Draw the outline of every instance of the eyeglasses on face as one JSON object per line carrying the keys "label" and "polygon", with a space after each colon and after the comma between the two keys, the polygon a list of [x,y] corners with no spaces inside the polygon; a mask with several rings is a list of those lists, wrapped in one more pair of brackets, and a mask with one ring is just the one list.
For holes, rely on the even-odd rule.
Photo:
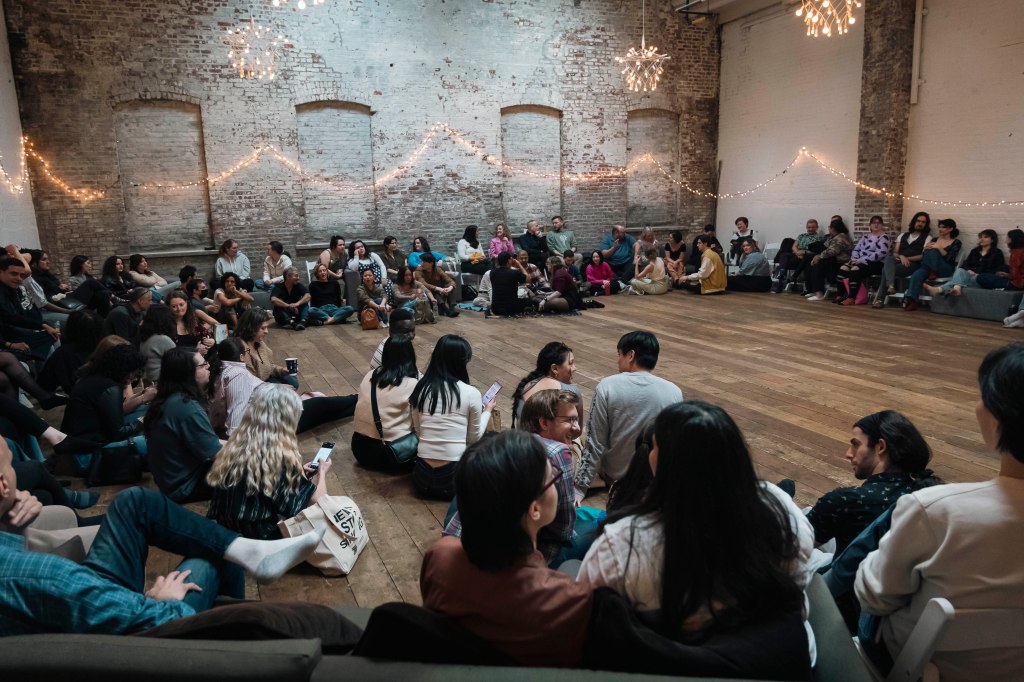
{"label": "eyeglasses on face", "polygon": [[551,466],[553,473],[553,478],[548,482],[545,485],[542,489],[541,494],[547,491],[547,489],[553,486],[562,478],[563,474],[562,470],[557,465],[553,464]]}

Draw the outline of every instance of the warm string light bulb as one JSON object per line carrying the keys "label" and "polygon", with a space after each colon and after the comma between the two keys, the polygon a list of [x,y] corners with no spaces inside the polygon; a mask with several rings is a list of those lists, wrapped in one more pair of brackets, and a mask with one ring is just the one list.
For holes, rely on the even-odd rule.
{"label": "warm string light bulb", "polygon": [[854,9],[862,6],[861,0],[801,0],[800,6],[796,11],[796,16],[802,18],[806,26],[808,36],[817,37],[821,34],[827,37],[848,33],[850,25],[855,24],[856,20],[853,15]]}
{"label": "warm string light bulb", "polygon": [[[674,176],[649,152],[642,154],[626,166],[598,171],[587,171],[574,174],[537,172],[518,168],[487,153],[456,130],[444,123],[438,122],[432,125],[414,151],[399,165],[370,183],[352,184],[339,183],[302,170],[299,163],[287,157],[274,144],[257,147],[223,172],[187,183],[150,183],[128,182],[131,186],[143,189],[180,190],[205,184],[215,185],[254,165],[265,154],[289,168],[305,181],[340,190],[374,189],[401,176],[414,167],[440,133],[469,151],[476,157],[507,175],[523,175],[544,179],[557,179],[563,182],[582,183],[597,181],[612,177],[623,177],[646,165],[654,165],[662,176],[690,194],[709,199],[727,199],[747,196],[772,184],[785,175],[804,157],[811,159],[820,168],[865,191],[890,198],[946,207],[1024,207],[1024,200],[1001,200],[973,201],[928,199],[912,193],[897,192],[863,183],[831,166],[804,147],[787,166],[770,177],[743,191],[716,193],[696,188]],[[29,139],[23,136],[20,163],[21,169],[16,181],[4,167],[0,157],[0,179],[11,194],[22,194],[28,185],[27,159],[32,158],[39,163],[44,176],[73,199],[86,202],[105,197],[105,191],[71,187],[51,170],[48,162],[37,152]]]}
{"label": "warm string light bulb", "polygon": [[625,77],[627,85],[630,91],[639,92],[655,91],[664,69],[662,64],[671,58],[666,54],[658,54],[656,46],[646,46],[645,37],[645,19],[646,13],[644,0],[642,7],[642,34],[640,50],[632,46],[624,57],[614,56],[615,61],[625,65],[620,74]]}

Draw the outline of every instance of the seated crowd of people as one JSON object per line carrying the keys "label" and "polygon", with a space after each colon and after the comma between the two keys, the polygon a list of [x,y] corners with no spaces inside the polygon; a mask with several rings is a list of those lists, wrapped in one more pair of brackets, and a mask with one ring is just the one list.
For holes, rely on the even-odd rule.
{"label": "seated crowd of people", "polygon": [[[269,244],[263,285],[271,290],[272,313],[252,304],[249,262],[230,239],[221,250],[213,299],[193,270],[172,290],[141,258],[110,262],[111,281],[93,282],[88,259],[79,263],[79,284],[44,284],[45,256],[13,253],[0,261],[3,345],[0,364],[0,636],[46,632],[133,634],[209,609],[218,595],[244,598],[244,570],[262,582],[275,580],[313,552],[326,528],[285,539],[278,525],[329,494],[330,458],[313,465],[302,454],[297,435],[324,423],[352,417],[351,453],[363,468],[408,475],[418,496],[450,502],[441,537],[424,555],[420,583],[424,607],[490,646],[498,660],[534,666],[644,667],[640,649],[623,656],[624,629],[646,632],[651,653],[668,641],[695,647],[743,634],[778,650],[780,664],[769,674],[806,680],[817,658],[806,589],[819,572],[866,653],[881,671],[891,666],[930,597],[945,596],[959,608],[1024,607],[1024,574],[1004,547],[1024,522],[1024,344],[995,349],[980,364],[977,419],[984,442],[1000,459],[999,477],[986,483],[947,484],[929,471],[930,446],[905,415],[886,409],[854,422],[846,457],[861,486],[830,491],[807,510],[794,504],[795,483],[759,481],[744,434],[724,408],[684,397],[678,386],[655,374],[661,346],[652,332],[630,331],[616,342],[616,371],[601,380],[585,413],[572,349],[558,341],[545,344],[512,395],[513,429],[492,431],[493,392],[485,395],[469,380],[473,349],[467,339],[451,333],[439,337],[421,373],[413,341],[426,311],[456,313],[439,254],[420,236],[407,257],[386,239],[383,256],[337,237],[320,256],[308,291],[278,242]],[[767,291],[769,267],[745,218],[740,221],[726,257],[711,228],[695,238],[697,261],[688,258],[679,232],[659,251],[652,231],[635,240],[618,225],[579,273],[574,237],[560,218],[553,233],[529,225],[520,255],[502,229],[484,256],[475,228],[466,230],[457,255],[489,282],[490,309],[498,314],[572,310],[585,287],[593,296],[628,290],[652,296],[680,286],[705,294],[728,290]],[[920,214],[891,252],[880,219],[854,248],[840,219],[829,225],[833,240],[816,239],[816,223],[786,251],[779,267],[808,274],[816,298],[829,275],[846,283],[843,301],[856,301],[873,272],[927,286],[926,266],[953,276],[940,286],[949,294],[977,283],[997,252],[995,235],[982,235],[970,275],[943,268],[955,240],[955,224],[930,241]],[[355,312],[340,299],[345,270],[360,272],[359,306],[389,325],[354,395],[303,392],[296,358],[279,363],[267,340],[272,320],[284,327],[342,323]],[[74,471],[89,486],[139,483],[148,470],[156,490],[133,486],[116,495],[105,515],[77,517],[93,539],[77,561],[40,550],[31,525],[51,505],[85,510],[99,500],[95,491],[66,488],[54,476],[54,468]],[[935,657],[944,677],[1014,678],[1023,672],[1019,657],[998,650],[950,652]],[[180,566],[145,590],[145,561],[151,545],[185,557]],[[22,391],[44,410],[65,406],[59,430],[24,404]],[[597,477],[610,486],[606,510],[585,505]],[[552,292],[518,291],[547,270]],[[47,309],[25,293],[35,286],[54,291]],[[397,442],[417,440],[413,457],[396,460]],[[180,505],[209,501],[205,519]],[[739,260],[739,274],[726,276],[723,258]],[[311,305],[314,284],[333,302]],[[71,309],[56,305],[72,296],[83,305]],[[42,310],[67,316],[51,325]],[[232,332],[214,339],[217,324]]]}

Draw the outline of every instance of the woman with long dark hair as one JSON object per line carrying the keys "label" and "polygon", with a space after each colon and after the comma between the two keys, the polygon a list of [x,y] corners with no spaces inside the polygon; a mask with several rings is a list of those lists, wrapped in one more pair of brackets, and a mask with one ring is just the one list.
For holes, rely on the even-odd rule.
{"label": "woman with long dark hair", "polygon": [[616,277],[609,264],[605,262],[603,254],[600,250],[595,250],[591,255],[589,262],[585,266],[585,277],[590,286],[590,292],[592,296],[603,295],[609,295],[618,293],[621,287],[620,281]]}
{"label": "woman with long dark hair", "polygon": [[62,329],[61,346],[50,355],[38,376],[38,383],[47,390],[54,391],[59,387],[69,394],[79,379],[79,370],[94,351],[104,335],[103,320],[95,313],[85,310],[77,310],[70,314],[66,326]]}
{"label": "woman with long dark hair", "polygon": [[[582,406],[582,395],[578,386],[572,383],[573,374],[576,369],[572,349],[562,342],[553,341],[546,344],[538,353],[534,369],[520,381],[512,395],[512,423],[513,429],[521,416],[523,404],[538,391],[550,389],[571,391],[579,396]],[[579,416],[580,422],[584,423],[582,411]]]}
{"label": "woman with long dark hair", "polygon": [[804,296],[810,301],[825,301],[826,283],[835,278],[838,268],[849,261],[854,247],[848,228],[841,218],[836,218],[830,223],[824,249],[811,259],[809,269],[807,273],[808,291]]}
{"label": "woman with long dark hair", "polygon": [[594,586],[608,585],[627,598],[639,612],[655,612],[657,630],[666,636],[683,637],[754,622],[803,605],[803,589],[810,578],[805,565],[813,544],[810,526],[788,495],[772,484],[758,480],[746,443],[737,425],[721,408],[699,401],[685,401],[665,408],[656,419],[649,458],[655,477],[639,503],[608,515],[610,520],[583,560],[578,579]]}
{"label": "woman with long dark hair", "polygon": [[364,272],[369,271],[373,274],[374,286],[382,288],[389,303],[393,304],[392,283],[387,274],[386,266],[378,254],[370,252],[363,241],[356,239],[349,244],[349,259],[347,267],[351,271],[359,273],[361,280]]}
{"label": "woman with long dark hair", "polygon": [[208,416],[205,390],[210,378],[209,364],[204,356],[190,349],[172,348],[163,355],[159,374],[160,379],[156,396],[150,405],[144,420],[144,431],[150,444],[148,458],[150,471],[159,489],[172,500],[181,503],[211,499],[212,492],[205,479],[222,444],[213,429]]}
{"label": "woman with long dark hair", "polygon": [[[146,451],[146,438],[137,435],[141,425],[134,419],[126,420],[124,393],[135,378],[140,375],[145,365],[145,359],[131,344],[119,343],[95,354],[83,368],[82,376],[73,389],[64,412],[61,430],[72,436],[101,444],[106,448],[120,448],[123,454],[130,451],[143,456]],[[86,473],[92,462],[93,453],[77,453],[74,459],[80,473]]]}
{"label": "woman with long dark hair", "polygon": [[885,296],[895,294],[895,279],[901,277],[908,277],[921,268],[926,250],[931,241],[930,224],[930,216],[927,212],[919,211],[913,215],[908,225],[907,231],[900,233],[893,243],[892,252],[884,260],[882,275],[872,307],[879,308],[884,307]]}
{"label": "woman with long dark hair", "polygon": [[413,239],[412,250],[407,259],[408,264],[411,268],[416,269],[420,266],[422,256],[426,253],[432,253],[435,258],[435,267],[440,267],[445,255],[431,250],[430,244],[424,236],[418,236]]}
{"label": "woman with long dark hair", "polygon": [[128,292],[135,286],[126,271],[123,259],[113,254],[105,260],[102,269],[102,274],[101,281],[102,285],[114,295],[120,299],[125,299]]}
{"label": "woman with long dark hair", "polygon": [[917,309],[921,290],[925,282],[931,277],[950,277],[954,272],[957,265],[962,247],[962,242],[957,238],[959,233],[954,219],[943,219],[938,221],[938,230],[939,236],[928,243],[925,248],[920,267],[911,275],[909,283],[904,295],[904,311],[911,312]]}
{"label": "woman with long dark hair", "polygon": [[410,397],[414,427],[419,436],[418,458],[413,473],[413,484],[420,494],[427,497],[450,500],[454,493],[454,475],[465,448],[481,438],[489,421],[495,399],[483,406],[481,392],[469,384],[468,364],[472,356],[470,344],[461,336],[445,335],[440,338],[435,346],[427,369]]}
{"label": "woman with long dark hair", "polygon": [[154,302],[158,303],[163,299],[163,295],[159,292],[161,288],[167,287],[167,281],[149,268],[148,261],[144,255],[136,253],[129,256],[129,265],[128,274],[133,282],[134,286],[139,286],[147,288],[153,293]]}
{"label": "woman with long dark hair", "polygon": [[[211,328],[205,320],[212,320],[207,314],[194,308],[191,304],[188,295],[185,291],[179,289],[172,292],[167,299],[167,306],[173,314],[175,325],[174,340],[177,346],[196,349],[204,355],[214,342],[212,336]],[[213,319],[213,327],[217,324]]]}
{"label": "woman with long dark hair", "polygon": [[383,250],[379,256],[385,265],[388,276],[393,282],[396,278],[400,267],[406,265],[406,255],[398,249],[397,240],[394,236],[387,235],[382,242]]}
{"label": "woman with long dark hair", "polygon": [[582,655],[592,603],[591,586],[574,582],[565,574],[548,568],[543,554],[537,549],[538,531],[556,519],[558,497],[555,486],[563,473],[553,469],[539,439],[522,431],[505,431],[467,447],[455,479],[462,529],[460,538],[446,536],[437,541],[424,555],[420,584],[424,607],[449,617],[524,666],[578,666]]}
{"label": "woman with long dark hair", "polygon": [[[356,404],[351,445],[354,456],[365,467],[375,469],[388,469],[393,465],[383,450],[383,441],[391,442],[404,437],[413,431],[412,409],[409,400],[419,380],[412,334],[397,334],[389,337],[384,343],[380,368],[371,371],[364,376],[359,388],[359,396]],[[374,418],[372,403],[375,396],[382,432],[378,431]]]}
{"label": "woman with long dark hair", "polygon": [[461,272],[482,275],[491,269],[491,264],[480,243],[478,236],[478,225],[469,225],[465,229],[462,237],[457,244],[457,255],[461,263]]}
{"label": "woman with long dark hair", "polygon": [[949,280],[939,286],[925,284],[923,288],[933,297],[950,295],[959,296],[963,288],[983,286],[978,281],[979,277],[1007,271],[1004,255],[998,245],[998,234],[993,229],[985,229],[978,233],[978,246],[971,251]]}

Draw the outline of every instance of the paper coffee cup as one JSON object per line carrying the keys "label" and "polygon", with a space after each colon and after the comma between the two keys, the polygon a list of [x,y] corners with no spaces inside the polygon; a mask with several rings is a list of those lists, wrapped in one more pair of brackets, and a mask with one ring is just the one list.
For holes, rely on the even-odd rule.
{"label": "paper coffee cup", "polygon": [[286,358],[285,360],[287,372],[292,375],[298,375],[298,359],[293,357],[291,358]]}

